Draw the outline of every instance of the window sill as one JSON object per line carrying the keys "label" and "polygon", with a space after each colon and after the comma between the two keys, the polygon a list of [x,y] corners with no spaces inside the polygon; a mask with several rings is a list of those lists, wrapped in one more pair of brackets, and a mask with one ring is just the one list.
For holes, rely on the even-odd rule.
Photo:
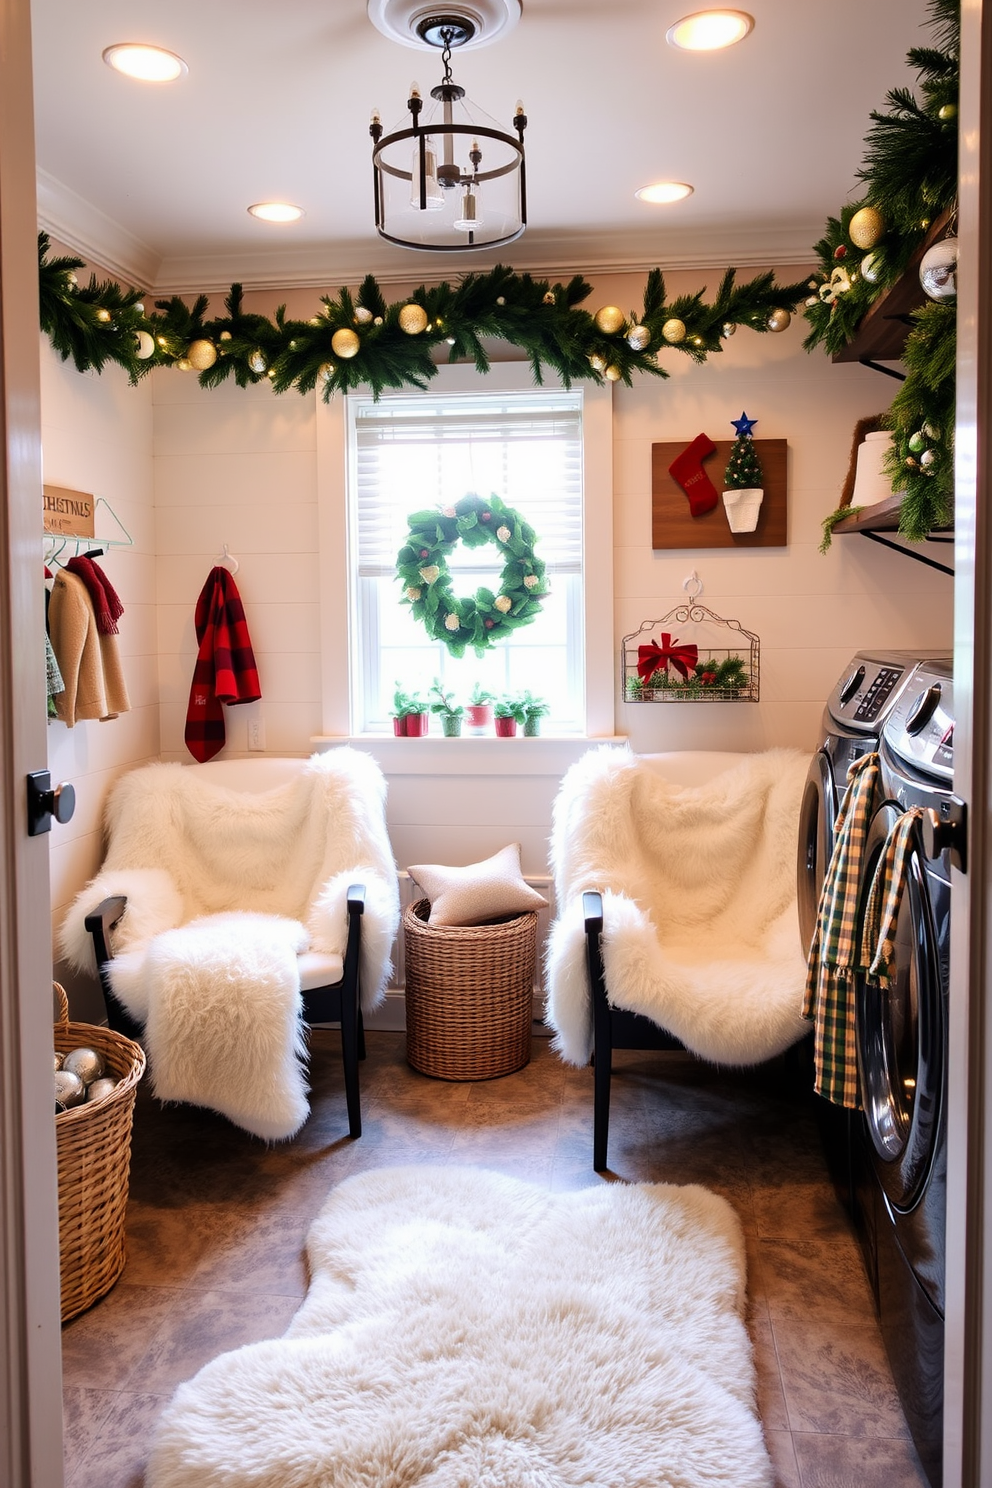
{"label": "window sill", "polygon": [[501,738],[494,735],[466,735],[455,738],[432,735],[410,738],[381,734],[367,734],[356,736],[315,735],[310,740],[312,749],[319,751],[347,744],[373,755],[386,775],[477,775],[521,774],[559,776],[587,751],[600,745],[625,745],[627,737],[550,736]]}

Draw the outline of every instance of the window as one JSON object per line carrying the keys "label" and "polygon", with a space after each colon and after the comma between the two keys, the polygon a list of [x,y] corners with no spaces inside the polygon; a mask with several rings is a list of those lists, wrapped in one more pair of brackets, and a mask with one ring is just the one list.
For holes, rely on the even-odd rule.
{"label": "window", "polygon": [[[435,676],[464,703],[476,682],[494,694],[527,690],[550,703],[547,733],[580,734],[586,731],[584,552],[584,390],[492,388],[489,378],[475,377],[465,391],[389,394],[376,403],[370,396],[348,396],[349,485],[352,591],[352,682],[354,729],[360,733],[386,730],[395,684],[426,694]],[[404,603],[395,573],[396,555],[406,539],[409,515],[419,509],[452,504],[468,492],[495,493],[529,521],[538,535],[537,552],[546,564],[550,590],[536,619],[477,658],[470,648],[463,658],[453,658],[443,643],[430,640]],[[481,584],[497,589],[501,559],[494,545],[471,550],[458,546],[448,560],[457,594],[472,594]]]}

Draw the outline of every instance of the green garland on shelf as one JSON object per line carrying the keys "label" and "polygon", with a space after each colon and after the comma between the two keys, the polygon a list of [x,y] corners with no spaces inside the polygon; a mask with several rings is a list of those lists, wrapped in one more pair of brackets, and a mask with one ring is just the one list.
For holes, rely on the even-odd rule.
{"label": "green garland on shelf", "polygon": [[[480,657],[497,641],[508,638],[517,628],[533,622],[541,610],[541,597],[547,593],[544,562],[535,555],[536,536],[533,527],[494,493],[485,499],[469,492],[451,507],[414,512],[408,520],[409,532],[397,559],[397,577],[403,586],[402,602],[411,606],[413,618],[423,624],[429,638],[443,641],[453,657],[462,657],[470,645]],[[460,541],[470,549],[493,543],[504,560],[497,593],[482,585],[472,597],[455,596],[447,560]]]}
{"label": "green garland on shelf", "polygon": [[950,525],[953,519],[956,329],[956,307],[940,302],[929,302],[913,314],[914,326],[907,339],[904,355],[907,376],[883,421],[893,433],[893,446],[886,460],[886,470],[892,479],[893,489],[904,491],[900,517],[900,533],[913,541],[924,540],[930,531]]}
{"label": "green garland on shelf", "polygon": [[734,269],[727,270],[712,304],[701,293],[668,300],[660,269],[649,272],[641,314],[604,306],[596,315],[580,308],[592,288],[580,275],[556,285],[500,265],[487,272],[466,274],[458,283],[419,287],[406,301],[388,304],[374,275],[366,276],[356,296],[343,287],[336,298],[322,296],[320,312],[306,321],[287,319],[283,305],[272,318],[244,311],[242,285],[232,285],[222,317],[207,318],[208,296],[198,295],[191,307],[179,297],[155,301],[155,312],[148,313],[139,292],[93,277],[85,287],[76,282],[79,258],[50,256],[48,235],[39,235],[41,325],[57,352],[84,373],[116,362],[135,384],[154,367],[167,365],[198,372],[200,385],[211,388],[232,377],[242,387],[268,380],[278,394],[294,388],[303,395],[319,386],[326,401],[335,392],[369,386],[376,398],[387,388],[425,388],[438,371],[431,352],[442,347],[451,362],[469,358],[481,374],[491,366],[484,340],[503,340],[524,350],[539,384],[545,368],[557,373],[568,387],[574,380],[621,381],[630,387],[635,372],[667,377],[656,356],[671,347],[700,363],[718,352],[740,324],[760,332],[784,329],[806,292],[804,283],[778,285],[770,271],[738,286]]}

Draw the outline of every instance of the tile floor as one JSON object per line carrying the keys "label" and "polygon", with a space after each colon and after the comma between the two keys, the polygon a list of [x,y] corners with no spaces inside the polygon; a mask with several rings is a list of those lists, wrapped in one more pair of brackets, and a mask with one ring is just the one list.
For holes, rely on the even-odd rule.
{"label": "tile floor", "polygon": [[[371,1033],[363,1080],[364,1134],[357,1143],[347,1138],[337,1034],[314,1034],[313,1115],[295,1141],[271,1149],[208,1113],[185,1107],[160,1108],[142,1088],[135,1117],[127,1269],[113,1292],[63,1331],[66,1488],[139,1488],[152,1423],[178,1383],[219,1352],[283,1332],[306,1290],[303,1237],[327,1194],[345,1176],[387,1163],[480,1164],[556,1189],[606,1182],[591,1170],[592,1071],[565,1068],[541,1038],[526,1069],[497,1081],[458,1085],[428,1079],[407,1067],[403,1034]],[[892,1383],[857,1247],[828,1180],[814,1120],[802,1101],[768,1071],[720,1073],[682,1055],[621,1053],[616,1056],[610,1150],[611,1173],[622,1180],[700,1182],[728,1197],[741,1217],[749,1244],[749,1318],[759,1378],[759,1407],[780,1488],[927,1488]]]}

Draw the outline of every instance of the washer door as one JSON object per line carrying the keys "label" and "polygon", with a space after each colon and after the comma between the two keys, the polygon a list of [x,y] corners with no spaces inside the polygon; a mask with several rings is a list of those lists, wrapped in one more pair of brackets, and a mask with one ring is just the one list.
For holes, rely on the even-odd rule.
{"label": "washer door", "polygon": [[822,884],[833,850],[835,817],[837,805],[831,765],[827,753],[821,749],[812,759],[803,793],[799,821],[797,869],[797,895],[800,929],[804,950],[808,954],[815,928]]}
{"label": "washer door", "polygon": [[[945,1019],[937,936],[919,824],[913,830],[904,897],[898,915],[895,940],[896,975],[890,988],[881,988],[860,977],[856,1000],[857,1041],[862,1097],[871,1158],[882,1189],[893,1209],[906,1214],[920,1202],[930,1176],[939,1133],[943,1093]],[[868,837],[861,909],[863,915],[871,878],[899,809],[889,802],[877,812]]]}

